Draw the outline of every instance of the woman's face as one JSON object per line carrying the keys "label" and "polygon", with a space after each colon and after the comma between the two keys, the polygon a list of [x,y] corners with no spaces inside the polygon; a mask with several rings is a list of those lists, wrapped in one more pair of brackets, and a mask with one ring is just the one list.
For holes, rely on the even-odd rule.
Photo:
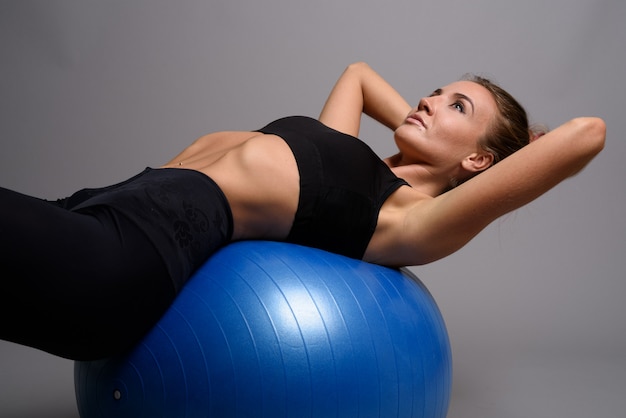
{"label": "woman's face", "polygon": [[428,97],[421,99],[417,107],[411,110],[403,124],[395,130],[394,137],[405,164],[421,164],[432,167],[432,170],[453,168],[469,155],[482,151],[478,143],[479,138],[483,137],[497,111],[496,103],[490,92],[479,84],[469,81],[458,81],[436,90]]}

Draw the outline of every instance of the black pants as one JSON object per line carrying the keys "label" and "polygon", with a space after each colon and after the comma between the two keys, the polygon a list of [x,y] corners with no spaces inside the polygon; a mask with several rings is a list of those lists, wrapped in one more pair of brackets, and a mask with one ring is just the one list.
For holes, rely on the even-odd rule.
{"label": "black pants", "polygon": [[147,237],[130,221],[114,210],[103,206],[89,214],[72,212],[57,204],[0,188],[0,338],[39,349],[70,359],[87,360],[111,356],[130,348],[156,323],[175,297],[174,288],[161,257]]}

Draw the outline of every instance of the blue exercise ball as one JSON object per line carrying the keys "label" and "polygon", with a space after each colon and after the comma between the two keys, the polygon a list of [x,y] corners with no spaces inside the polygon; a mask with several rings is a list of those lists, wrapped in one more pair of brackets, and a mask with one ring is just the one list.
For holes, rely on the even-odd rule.
{"label": "blue exercise ball", "polygon": [[217,252],[197,271],[156,326],[126,355],[99,361],[75,363],[75,384],[78,409],[82,418],[119,417],[139,418],[228,417],[386,417],[446,417],[451,387],[451,351],[445,325],[437,305],[424,285],[406,269],[396,270],[297,245],[274,242],[247,241],[232,244]]}

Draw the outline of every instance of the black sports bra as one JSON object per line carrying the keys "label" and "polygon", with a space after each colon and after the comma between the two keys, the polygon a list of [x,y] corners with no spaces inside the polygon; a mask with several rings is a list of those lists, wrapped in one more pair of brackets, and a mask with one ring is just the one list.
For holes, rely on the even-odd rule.
{"label": "black sports bra", "polygon": [[359,139],[332,129],[315,119],[299,116],[278,119],[258,131],[279,136],[290,146],[298,165],[300,177],[300,196],[294,223],[286,241],[319,248],[358,259],[362,258],[376,227],[380,208],[389,195],[408,182],[397,177],[372,149]]}

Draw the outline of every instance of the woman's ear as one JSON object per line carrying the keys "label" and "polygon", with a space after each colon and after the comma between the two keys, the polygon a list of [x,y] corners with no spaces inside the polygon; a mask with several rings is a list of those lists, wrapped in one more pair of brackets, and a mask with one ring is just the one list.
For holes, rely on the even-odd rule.
{"label": "woman's ear", "polygon": [[492,165],[494,161],[494,157],[492,153],[486,152],[480,152],[471,154],[465,158],[462,162],[462,167],[467,171],[471,173],[477,173],[484,170],[488,168]]}

